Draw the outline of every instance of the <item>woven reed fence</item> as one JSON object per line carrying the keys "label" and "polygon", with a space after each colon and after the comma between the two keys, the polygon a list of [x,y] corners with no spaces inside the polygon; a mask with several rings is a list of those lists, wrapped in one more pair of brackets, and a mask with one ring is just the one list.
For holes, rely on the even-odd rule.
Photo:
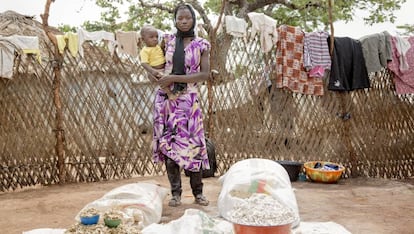
{"label": "woven reed fence", "polygon": [[[247,42],[234,38],[226,60],[220,69],[227,71],[218,75],[212,87],[213,102],[209,104],[207,84],[200,87],[201,101],[204,112],[206,129],[210,138],[215,142],[218,165],[218,175],[225,173],[236,161],[255,157],[276,160],[293,160],[303,162],[313,160],[323,160],[341,163],[347,168],[343,177],[375,177],[403,179],[413,176],[414,140],[414,112],[413,95],[396,96],[391,74],[386,69],[377,74],[370,74],[371,89],[348,92],[326,91],[324,96],[301,95],[272,87],[269,92],[263,88],[257,95],[251,90],[264,73],[264,64],[272,61],[272,57],[265,59],[256,40]],[[152,129],[152,105],[155,87],[145,79],[145,74],[136,59],[109,53],[103,43],[84,43],[84,57],[74,57],[65,51],[61,72],[61,98],[63,106],[64,154],[65,183],[74,182],[87,182],[166,174],[163,165],[153,165],[151,151]],[[37,185],[48,185],[60,183],[57,157],[55,152],[56,140],[54,132],[56,124],[52,90],[54,61],[51,46],[44,46],[46,56],[40,65],[33,56],[21,56],[16,59],[15,77],[11,80],[0,79],[0,191],[7,191]],[[213,110],[210,116],[207,111],[209,107]]]}

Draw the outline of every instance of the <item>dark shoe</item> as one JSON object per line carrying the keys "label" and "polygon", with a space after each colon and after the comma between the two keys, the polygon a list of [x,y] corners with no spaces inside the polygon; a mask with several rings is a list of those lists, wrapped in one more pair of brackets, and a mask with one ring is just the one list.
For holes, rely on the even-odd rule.
{"label": "dark shoe", "polygon": [[176,207],[181,205],[181,197],[179,196],[173,196],[170,200],[168,204],[168,205],[172,207]]}
{"label": "dark shoe", "polygon": [[197,204],[204,206],[208,206],[209,205],[209,201],[201,194],[200,194],[196,196],[194,203]]}

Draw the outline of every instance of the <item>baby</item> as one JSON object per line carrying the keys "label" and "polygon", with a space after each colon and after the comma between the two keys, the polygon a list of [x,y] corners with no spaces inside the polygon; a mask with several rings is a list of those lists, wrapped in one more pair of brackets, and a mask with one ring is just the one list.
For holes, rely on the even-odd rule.
{"label": "baby", "polygon": [[[149,78],[156,82],[159,79],[164,75],[164,67],[166,62],[163,50],[159,44],[158,39],[158,32],[156,28],[150,25],[145,25],[141,30],[141,38],[143,39],[145,46],[141,49],[140,54],[141,64],[144,68],[150,75]],[[186,83],[174,83],[172,90],[168,89],[170,88],[164,89],[170,99],[176,99],[176,94],[185,89],[187,85]],[[153,80],[155,76],[155,80]]]}
{"label": "baby", "polygon": [[162,77],[164,72],[165,60],[164,53],[158,41],[158,32],[156,28],[149,25],[145,25],[141,30],[141,38],[143,39],[145,46],[141,49],[140,54],[141,64],[146,71],[150,74],[150,78],[152,78],[151,75],[158,79]]}

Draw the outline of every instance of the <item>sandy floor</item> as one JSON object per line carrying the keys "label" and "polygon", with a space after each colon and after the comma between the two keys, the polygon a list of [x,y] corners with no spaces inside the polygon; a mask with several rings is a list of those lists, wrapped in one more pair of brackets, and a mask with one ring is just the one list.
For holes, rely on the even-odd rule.
{"label": "sandy floor", "polygon": [[[404,182],[378,179],[343,179],[337,184],[323,184],[307,182],[292,182],[294,189],[302,221],[313,222],[320,222],[333,221],[343,226],[352,233],[363,233],[388,234],[392,233],[405,234],[414,234],[414,180],[412,179]],[[70,184],[62,186],[52,186],[5,193],[0,193],[0,219],[1,233],[11,234],[41,228],[68,228],[75,223],[74,217],[85,205],[99,198],[112,189],[128,183],[149,180],[154,180],[163,186],[168,187],[166,176],[142,178],[87,184]],[[193,200],[189,186],[188,178],[183,175],[183,205],[175,208],[167,207],[169,196],[164,201],[162,222],[167,222],[181,217],[186,209],[191,208],[201,209],[213,217],[218,217],[217,200],[221,187],[217,177],[204,179],[205,187],[205,193],[211,202],[210,206],[204,207],[192,204]]]}

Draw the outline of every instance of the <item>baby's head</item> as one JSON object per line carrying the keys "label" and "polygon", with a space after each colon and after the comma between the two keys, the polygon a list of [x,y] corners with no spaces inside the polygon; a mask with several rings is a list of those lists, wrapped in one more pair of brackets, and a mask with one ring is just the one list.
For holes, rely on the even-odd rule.
{"label": "baby's head", "polygon": [[140,34],[142,39],[147,47],[153,47],[157,45],[158,43],[158,32],[156,28],[150,25],[146,25],[141,29]]}

